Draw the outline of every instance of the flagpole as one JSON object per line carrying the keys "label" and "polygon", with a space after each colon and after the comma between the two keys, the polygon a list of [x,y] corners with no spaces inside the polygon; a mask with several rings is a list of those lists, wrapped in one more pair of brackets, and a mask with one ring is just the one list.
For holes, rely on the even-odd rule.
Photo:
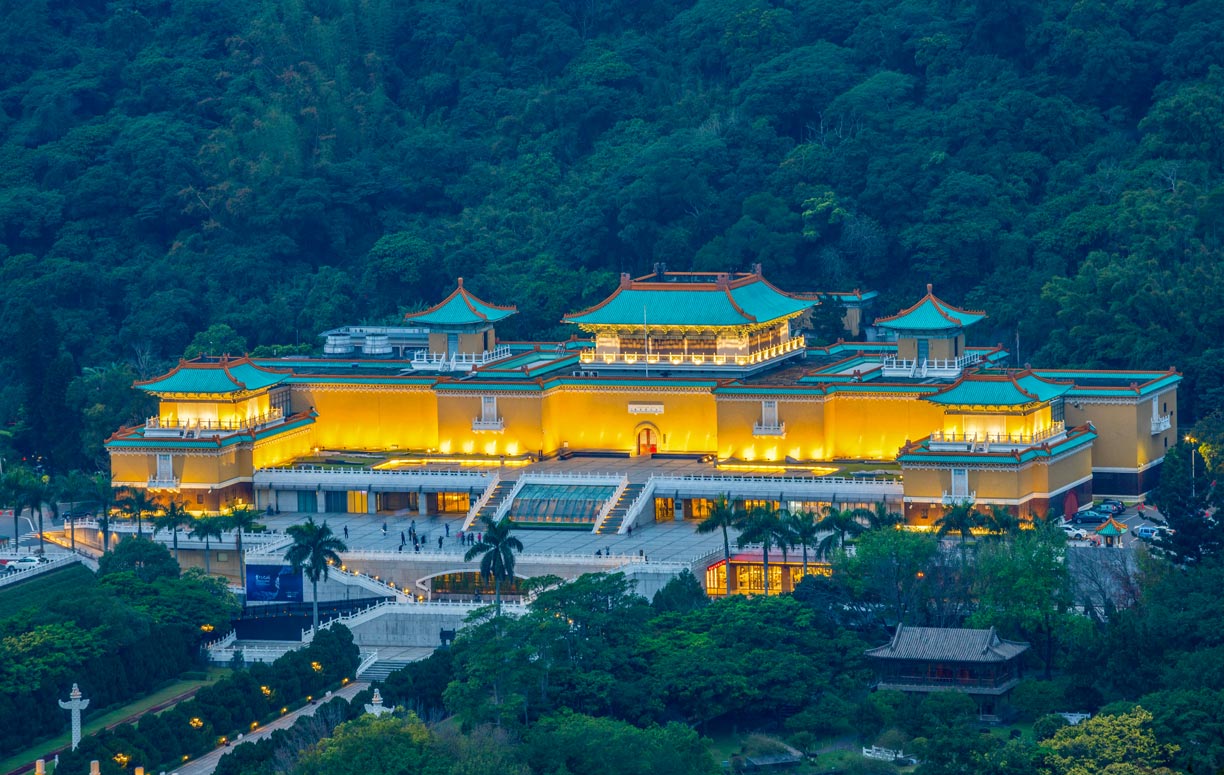
{"label": "flagpole", "polygon": [[650,351],[648,330],[647,323],[647,312],[646,305],[643,305],[643,328],[645,345],[646,363],[645,376],[649,379],[649,359]]}

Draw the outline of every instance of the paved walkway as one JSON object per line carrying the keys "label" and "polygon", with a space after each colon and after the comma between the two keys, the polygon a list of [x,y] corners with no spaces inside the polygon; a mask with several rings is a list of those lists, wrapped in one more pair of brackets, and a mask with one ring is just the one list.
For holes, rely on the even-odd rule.
{"label": "paved walkway", "polygon": [[[319,707],[335,697],[342,697],[351,701],[354,696],[369,686],[368,682],[358,681],[349,684],[313,705],[309,704],[272,722],[244,736],[239,745],[260,740],[278,729],[288,728],[301,716],[313,716]],[[188,762],[173,771],[174,775],[212,775],[221,757],[232,750],[234,745],[219,748],[194,760]]]}

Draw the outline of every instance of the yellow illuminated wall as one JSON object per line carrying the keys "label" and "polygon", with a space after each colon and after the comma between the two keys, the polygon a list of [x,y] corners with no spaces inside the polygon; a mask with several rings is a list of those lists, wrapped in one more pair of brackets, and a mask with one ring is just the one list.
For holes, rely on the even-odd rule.
{"label": "yellow illuminated wall", "polygon": [[184,423],[200,421],[213,424],[233,425],[262,416],[266,416],[270,410],[270,395],[265,391],[237,401],[227,400],[197,400],[167,399],[159,402],[159,416],[164,422],[175,423]]}
{"label": "yellow illuminated wall", "polygon": [[251,452],[251,461],[254,469],[278,466],[287,464],[298,458],[310,455],[314,445],[314,425],[309,425],[302,428],[268,437],[256,441]]}
{"label": "yellow illuminated wall", "polygon": [[924,438],[945,425],[943,407],[924,400],[917,396],[866,396],[843,393],[833,395],[831,402],[825,403],[826,451],[825,459],[849,459],[892,460],[906,442]]}
{"label": "yellow illuminated wall", "polygon": [[[705,387],[670,391],[626,388],[601,388],[594,382],[592,388],[568,387],[554,389],[545,396],[543,417],[546,449],[558,449],[566,442],[571,449],[611,450],[637,452],[637,434],[641,428],[652,427],[658,432],[658,452],[689,453],[714,453],[718,447],[717,413],[714,396]],[[631,404],[640,412],[646,407],[652,410],[661,406],[661,413],[630,413]]]}
{"label": "yellow illuminated wall", "polygon": [[1070,427],[1091,421],[1099,436],[1094,445],[1093,466],[1099,468],[1139,469],[1163,457],[1167,449],[1166,444],[1172,446],[1178,440],[1177,409],[1177,393],[1174,388],[1156,396],[1158,413],[1171,415],[1172,420],[1170,428],[1157,434],[1151,434],[1152,397],[1135,398],[1136,403],[1094,403],[1092,399],[1068,398],[1065,403],[1066,424]]}
{"label": "yellow illuminated wall", "polygon": [[[953,337],[944,338],[926,337],[928,344],[928,358],[945,360],[960,357],[965,351],[964,333],[960,333]],[[902,336],[897,339],[897,356],[902,359],[914,361],[917,357],[917,337],[909,336]]]}
{"label": "yellow illuminated wall", "polygon": [[314,445],[324,449],[375,450],[399,449],[424,450],[438,447],[438,424],[436,399],[429,386],[295,385],[292,399],[294,411],[302,411],[312,407],[318,412],[315,428]]}
{"label": "yellow illuminated wall", "polygon": [[[541,394],[531,392],[499,392],[464,394],[440,392],[437,401],[437,449],[447,454],[505,455],[510,456],[540,452],[543,446]],[[503,420],[504,431],[473,431],[473,420],[482,417],[482,395],[497,396],[497,415]]]}
{"label": "yellow illuminated wall", "polygon": [[[765,395],[747,401],[741,396],[720,396],[717,401],[718,435],[718,454],[720,458],[733,458],[756,461],[781,461],[789,457],[799,460],[817,460],[828,459],[824,414],[825,403],[819,395],[803,399],[793,397]],[[754,426],[762,420],[762,401],[777,400],[777,420],[784,425],[785,436],[754,435]]]}
{"label": "yellow illuminated wall", "polygon": [[947,412],[942,428],[945,433],[953,433],[959,436],[991,436],[1006,435],[1030,437],[1037,433],[1048,431],[1052,424],[1052,413],[1050,407],[1046,405],[1026,414],[993,414],[982,412],[965,412],[951,411]]}

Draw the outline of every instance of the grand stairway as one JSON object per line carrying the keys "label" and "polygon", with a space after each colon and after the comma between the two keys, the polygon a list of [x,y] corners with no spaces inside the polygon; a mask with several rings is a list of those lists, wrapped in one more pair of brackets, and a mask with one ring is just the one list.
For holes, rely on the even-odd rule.
{"label": "grand stairway", "polygon": [[630,507],[641,493],[646,485],[642,483],[630,483],[625,487],[620,496],[596,532],[600,535],[614,534],[618,532]]}

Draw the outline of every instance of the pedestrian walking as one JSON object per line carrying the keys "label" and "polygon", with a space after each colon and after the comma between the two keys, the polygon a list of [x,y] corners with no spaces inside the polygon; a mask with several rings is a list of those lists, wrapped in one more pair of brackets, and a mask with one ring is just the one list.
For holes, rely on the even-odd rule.
{"label": "pedestrian walking", "polygon": [[406,539],[405,535],[403,531],[401,531],[401,545],[405,544],[406,543]]}
{"label": "pedestrian walking", "polygon": [[449,523],[444,524],[445,532],[445,536],[448,537],[450,536],[450,532]]}
{"label": "pedestrian walking", "polygon": [[483,532],[481,532],[477,534],[477,542],[482,544],[483,540]]}
{"label": "pedestrian walking", "polygon": [[343,530],[343,534],[345,539],[349,539],[349,531],[347,525],[344,525]]}
{"label": "pedestrian walking", "polygon": [[459,530],[457,533],[457,537],[460,544],[463,545],[465,542],[465,537],[463,531]]}
{"label": "pedestrian walking", "polygon": [[387,525],[388,524],[384,521],[382,525],[382,533],[385,538],[386,535],[388,530]]}
{"label": "pedestrian walking", "polygon": [[632,535],[633,529],[631,524],[627,528],[627,534],[630,538]]}
{"label": "pedestrian walking", "polygon": [[438,537],[438,547],[440,551],[443,547],[443,545],[444,537],[440,535]]}

